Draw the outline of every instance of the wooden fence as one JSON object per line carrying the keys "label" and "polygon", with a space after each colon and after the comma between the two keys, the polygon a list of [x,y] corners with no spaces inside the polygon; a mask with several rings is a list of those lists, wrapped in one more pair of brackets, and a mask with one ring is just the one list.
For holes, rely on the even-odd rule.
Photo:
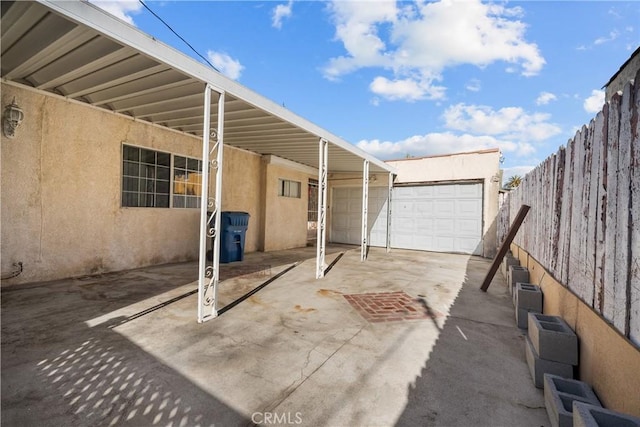
{"label": "wooden fence", "polygon": [[520,186],[509,194],[498,215],[498,244],[503,241],[509,226],[522,203],[532,207],[514,241],[544,266],[554,278],[568,288],[609,322],[622,334],[640,347],[640,82],[640,72],[637,73],[634,85],[630,83],[625,86],[622,96],[616,94],[587,126],[583,126],[568,143],[526,175]]}

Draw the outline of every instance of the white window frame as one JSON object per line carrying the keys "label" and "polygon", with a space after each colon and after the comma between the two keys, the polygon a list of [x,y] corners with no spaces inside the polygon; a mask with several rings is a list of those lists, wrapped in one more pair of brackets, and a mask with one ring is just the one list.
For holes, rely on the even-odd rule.
{"label": "white window frame", "polygon": [[[278,178],[278,196],[282,197],[291,198],[301,199],[301,192],[302,182],[283,178]],[[297,191],[293,191],[291,184],[295,184],[294,188],[297,187]]]}
{"label": "white window frame", "polygon": [[[126,142],[121,142],[120,161],[120,208],[129,209],[143,208],[158,209],[200,209],[201,198],[200,194],[192,196],[197,200],[197,206],[192,207],[188,206],[175,206],[174,201],[175,191],[174,193],[175,177],[175,157],[186,158],[188,167],[188,160],[194,160],[198,161],[201,168],[204,167],[201,159],[185,155],[156,149],[151,147],[134,144]],[[169,192],[167,195],[169,198],[169,206],[125,206],[124,201],[124,196],[125,192],[134,193],[131,191],[125,191],[124,186],[125,178],[130,176],[125,176],[124,164],[125,160],[124,155],[124,151],[125,147],[148,150],[153,152],[165,154],[170,156],[169,169]],[[144,193],[139,188],[135,194]],[[184,169],[188,171],[189,168]]]}
{"label": "white window frame", "polygon": [[[176,182],[175,176],[176,168],[175,163],[176,157],[184,158],[186,162],[184,170],[187,174],[192,173],[200,173],[202,178],[202,169],[203,165],[201,160],[197,158],[178,154],[172,154],[171,161],[172,168],[171,171],[171,207],[178,209],[199,209],[200,207],[202,187],[202,182],[199,183],[200,190],[199,194],[190,195],[185,193],[181,194],[176,194],[175,189]],[[190,170],[188,166],[189,164],[189,160],[198,161],[199,170]],[[179,196],[183,198],[185,202],[184,206],[175,206],[175,196]],[[188,206],[188,200],[196,200],[196,206]],[[188,181],[184,181],[185,191],[188,189]]]}
{"label": "white window frame", "polygon": [[[120,204],[122,208],[140,208],[163,209],[170,208],[171,204],[171,186],[172,180],[171,161],[172,157],[170,152],[155,149],[126,143],[122,143],[121,150],[121,157],[120,162],[121,170],[120,177],[121,181],[120,190]],[[153,177],[154,185],[154,192],[141,191],[140,185],[140,181],[142,178],[139,174],[135,176],[131,175],[125,175],[125,154],[124,156],[125,147],[129,147],[140,150],[147,150],[156,153],[156,158],[155,167],[158,168],[157,159],[158,152],[169,156],[169,173],[168,180],[162,180],[157,177],[157,175]],[[154,206],[126,206],[124,201],[125,193],[136,194],[139,198],[141,194],[150,194],[154,195]],[[157,181],[166,181],[168,184],[169,191],[165,196],[169,198],[168,202],[168,206],[159,206],[155,205],[158,195],[165,195],[165,193],[159,193],[156,191]],[[135,191],[125,190],[125,178],[138,178],[138,189]],[[143,164],[140,158],[137,160],[138,165]]]}

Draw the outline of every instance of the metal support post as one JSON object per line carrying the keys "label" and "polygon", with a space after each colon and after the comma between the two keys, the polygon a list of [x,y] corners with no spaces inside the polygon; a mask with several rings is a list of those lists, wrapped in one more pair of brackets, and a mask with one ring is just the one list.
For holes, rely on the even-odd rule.
{"label": "metal support post", "polygon": [[392,210],[391,206],[392,202],[393,184],[393,174],[389,172],[388,179],[388,189],[387,212],[387,216],[386,239],[386,252],[389,253],[391,249],[391,224],[392,224],[391,220]]}
{"label": "metal support post", "polygon": [[326,238],[326,213],[327,193],[328,189],[327,182],[328,169],[327,165],[328,157],[328,141],[321,138],[319,141],[319,159],[318,194],[318,217],[317,240],[316,279],[324,278],[324,271],[326,267],[325,260]]}
{"label": "metal support post", "polygon": [[[203,148],[202,157],[202,189],[200,207],[200,236],[199,259],[198,294],[198,322],[201,323],[217,317],[219,269],[221,207],[222,193],[223,139],[225,93],[220,90],[218,101],[218,119],[217,130],[211,130],[211,93],[216,90],[207,84],[205,88],[204,101]],[[209,197],[209,167],[215,172],[215,191],[213,197]],[[207,240],[212,238],[213,261],[207,266]],[[212,159],[215,151],[215,159]],[[211,214],[207,213],[212,209]]]}
{"label": "metal support post", "polygon": [[361,240],[361,261],[365,261],[367,257],[368,235],[368,201],[369,179],[369,161],[365,159],[363,163],[362,196],[362,217]]}

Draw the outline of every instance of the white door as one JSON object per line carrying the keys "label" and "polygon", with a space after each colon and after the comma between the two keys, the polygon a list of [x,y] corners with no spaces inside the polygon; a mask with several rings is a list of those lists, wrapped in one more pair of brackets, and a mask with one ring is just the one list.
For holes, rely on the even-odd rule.
{"label": "white door", "polygon": [[391,246],[397,248],[423,250],[439,252],[450,252],[482,255],[482,209],[483,187],[481,183],[466,183],[464,184],[450,184],[403,187],[395,187],[393,192],[392,209]]}
{"label": "white door", "polygon": [[[395,248],[423,250],[439,252],[452,252],[482,255],[482,213],[483,185],[479,183],[427,185],[405,187],[394,187],[392,205],[391,238],[391,246]],[[331,224],[331,241],[339,243],[360,244],[362,188],[334,188]],[[388,189],[383,187],[374,187],[369,189],[369,246],[386,247],[387,208],[386,204]]]}
{"label": "white door", "polygon": [[[333,202],[331,206],[331,242],[361,245],[362,207],[362,189],[357,187],[333,188]],[[369,187],[368,215],[369,245],[386,247],[386,219],[388,188],[384,187]]]}

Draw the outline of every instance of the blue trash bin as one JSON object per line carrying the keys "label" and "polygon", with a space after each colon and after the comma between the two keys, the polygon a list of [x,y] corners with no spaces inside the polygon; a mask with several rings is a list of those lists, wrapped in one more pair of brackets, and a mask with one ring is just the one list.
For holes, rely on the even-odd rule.
{"label": "blue trash bin", "polygon": [[220,259],[220,263],[226,263],[238,261],[242,261],[244,257],[245,237],[250,215],[246,212],[226,211],[221,212]]}

